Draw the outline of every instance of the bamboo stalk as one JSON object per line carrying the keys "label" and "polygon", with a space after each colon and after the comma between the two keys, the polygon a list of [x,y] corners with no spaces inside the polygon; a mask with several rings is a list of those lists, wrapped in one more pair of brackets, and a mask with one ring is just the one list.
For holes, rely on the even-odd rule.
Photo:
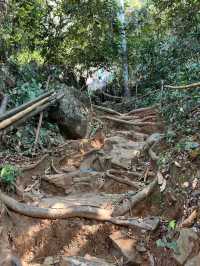
{"label": "bamboo stalk", "polygon": [[40,106],[45,103],[51,98],[47,97],[38,102],[34,104],[22,111],[9,118],[6,119],[1,122],[0,123],[0,130],[5,128],[17,121],[23,117],[27,114],[29,113],[39,106]]}
{"label": "bamboo stalk", "polygon": [[0,115],[0,122],[22,111],[39,101],[53,94],[53,92],[50,92],[46,93],[40,96],[33,100],[23,104],[20,106],[13,109],[9,111],[8,111],[2,115]]}
{"label": "bamboo stalk", "polygon": [[15,122],[4,129],[4,133],[8,133],[7,132],[12,130],[25,122],[29,119],[38,114],[39,113],[40,113],[46,109],[57,101],[59,101],[64,95],[65,94],[61,94],[57,96],[56,96],[51,100],[47,103],[43,105],[38,107],[34,110],[23,117]]}

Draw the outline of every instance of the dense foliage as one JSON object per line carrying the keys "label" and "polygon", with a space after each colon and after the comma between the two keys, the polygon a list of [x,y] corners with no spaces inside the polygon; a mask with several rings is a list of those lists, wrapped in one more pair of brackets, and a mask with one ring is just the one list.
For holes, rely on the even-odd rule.
{"label": "dense foliage", "polygon": [[[49,74],[60,81],[82,89],[85,85],[85,79],[90,71],[102,67],[108,68],[114,66],[117,70],[117,74],[110,91],[114,88],[120,96],[121,88],[121,79],[118,71],[121,67],[120,50],[120,23],[118,19],[118,8],[117,1],[112,0],[90,1],[67,1],[35,0],[13,0],[9,2],[7,14],[0,26],[0,59],[2,64],[10,65],[11,73],[15,78],[11,87],[7,81],[6,86],[1,85],[2,89],[9,91],[12,101],[12,105],[19,104],[38,95],[45,86],[47,78]],[[194,0],[182,1],[166,1],[162,0],[140,1],[130,1],[126,1],[127,7],[126,15],[127,19],[128,58],[131,92],[133,96],[137,93],[140,98],[136,101],[136,106],[152,104],[154,102],[163,102],[163,113],[169,122],[181,121],[181,125],[188,114],[200,102],[198,89],[191,92],[161,90],[161,83],[168,84],[186,84],[199,81],[200,77],[200,8],[199,1]]]}

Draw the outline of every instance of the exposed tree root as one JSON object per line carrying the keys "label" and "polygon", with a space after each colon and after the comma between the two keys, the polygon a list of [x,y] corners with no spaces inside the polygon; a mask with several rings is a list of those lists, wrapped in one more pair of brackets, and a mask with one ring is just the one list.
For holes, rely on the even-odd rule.
{"label": "exposed tree root", "polygon": [[158,182],[156,177],[150,184],[146,186],[140,191],[138,193],[131,197],[126,201],[125,200],[121,207],[117,207],[114,211],[114,215],[119,216],[125,215],[127,213],[134,207],[135,207],[135,205],[144,200],[152,193],[157,186]]}
{"label": "exposed tree root", "polygon": [[109,98],[118,100],[122,100],[124,98],[117,96],[111,95],[107,93],[102,91],[103,92],[101,93]]}
{"label": "exposed tree root", "polygon": [[53,220],[57,219],[61,219],[74,218],[76,217],[96,220],[105,222],[109,222],[117,225],[138,227],[139,228],[149,230],[155,230],[159,222],[159,218],[154,218],[154,220],[151,218],[140,219],[134,218],[130,218],[126,219],[122,217],[112,217],[112,210],[108,210],[92,206],[81,205],[79,206],[74,206],[67,208],[42,208],[28,205],[28,204],[21,203],[6,195],[0,191],[0,200],[11,210],[15,212],[32,218],[47,219]]}
{"label": "exposed tree root", "polygon": [[106,116],[102,116],[99,118],[108,120],[123,124],[135,126],[144,126],[146,125],[155,126],[158,124],[155,122],[142,122],[140,121],[136,122],[128,121],[121,119],[119,119],[114,117]]}
{"label": "exposed tree root", "polygon": [[142,108],[136,109],[135,109],[127,113],[126,115],[131,115],[140,113],[148,111],[152,111],[156,109],[154,108],[157,108],[157,105],[149,107]]}
{"label": "exposed tree root", "polygon": [[93,105],[94,108],[101,111],[109,113],[115,115],[121,116],[122,114],[112,109],[104,107],[97,105]]}
{"label": "exposed tree root", "polygon": [[[138,189],[142,187],[143,184],[139,182],[135,182],[130,180],[126,177],[127,178],[121,178],[116,176],[112,174],[113,172],[113,171],[111,170],[109,170],[106,172],[106,176],[120,183],[125,184]],[[114,172],[114,174],[115,172],[114,170]]]}
{"label": "exposed tree root", "polygon": [[74,206],[67,208],[42,208],[22,203],[21,203],[6,195],[0,191],[0,200],[11,210],[17,213],[30,217],[34,218],[47,219],[51,219],[53,220],[58,219],[62,219],[78,217],[82,218],[93,219],[101,221],[108,221],[111,217],[112,211],[110,210],[102,209],[97,207],[81,205],[79,206]]}

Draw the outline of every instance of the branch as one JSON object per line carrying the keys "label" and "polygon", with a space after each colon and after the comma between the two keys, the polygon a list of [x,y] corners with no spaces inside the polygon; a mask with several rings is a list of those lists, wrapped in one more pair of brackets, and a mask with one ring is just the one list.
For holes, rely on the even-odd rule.
{"label": "branch", "polygon": [[165,88],[176,89],[191,89],[195,88],[200,87],[200,82],[191,84],[187,85],[177,86],[166,85],[164,86]]}

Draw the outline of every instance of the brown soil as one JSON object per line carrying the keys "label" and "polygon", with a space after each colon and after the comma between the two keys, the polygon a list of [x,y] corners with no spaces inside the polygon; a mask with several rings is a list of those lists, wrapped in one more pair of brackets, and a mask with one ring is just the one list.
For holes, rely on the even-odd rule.
{"label": "brown soil", "polygon": [[[0,228],[2,226],[7,235],[10,247],[17,256],[21,258],[23,265],[42,264],[46,257],[59,257],[64,255],[69,256],[84,256],[88,254],[95,257],[102,258],[119,266],[122,259],[122,255],[113,244],[109,237],[114,232],[118,230],[122,230],[131,238],[135,239],[136,243],[143,241],[148,252],[139,253],[140,261],[140,265],[171,266],[176,266],[177,262],[172,257],[173,252],[169,249],[156,247],[156,242],[163,234],[163,230],[162,223],[155,232],[149,232],[116,226],[109,223],[102,223],[92,220],[83,219],[75,218],[77,219],[57,220],[53,221],[28,218],[5,209],[5,206],[0,206],[0,211],[3,210],[3,213],[0,212]],[[142,203],[132,211],[131,215],[139,217],[156,216],[160,216],[162,222],[178,219],[183,215],[182,211],[183,197],[178,197],[175,202],[169,193],[161,194],[158,189],[152,196]],[[70,141],[65,147],[52,151],[48,158],[31,170],[24,171],[23,175],[17,179],[17,184],[21,190],[25,189],[36,180],[41,179],[45,172],[49,168],[52,158],[56,168],[59,170],[75,155],[80,154],[78,141],[70,143]],[[45,181],[41,181],[38,190],[44,196],[66,196],[65,191]],[[99,189],[97,193],[104,192],[112,194],[126,192],[130,190],[129,186],[117,183],[114,181],[109,181],[106,185]],[[19,200],[26,201],[22,194],[18,190],[17,195],[14,193],[9,194]],[[91,191],[91,188],[87,188],[81,187],[82,193]],[[23,158],[20,163],[19,159],[16,165],[25,164],[25,159]],[[6,246],[9,244],[2,239],[0,243]],[[75,159],[76,169],[80,162]],[[174,185],[174,181],[170,179],[170,183]],[[154,263],[150,260],[153,256]],[[10,161],[9,157],[6,161]],[[28,160],[28,164],[32,163]],[[34,158],[33,162],[37,161]],[[38,156],[38,159],[42,156]]]}

